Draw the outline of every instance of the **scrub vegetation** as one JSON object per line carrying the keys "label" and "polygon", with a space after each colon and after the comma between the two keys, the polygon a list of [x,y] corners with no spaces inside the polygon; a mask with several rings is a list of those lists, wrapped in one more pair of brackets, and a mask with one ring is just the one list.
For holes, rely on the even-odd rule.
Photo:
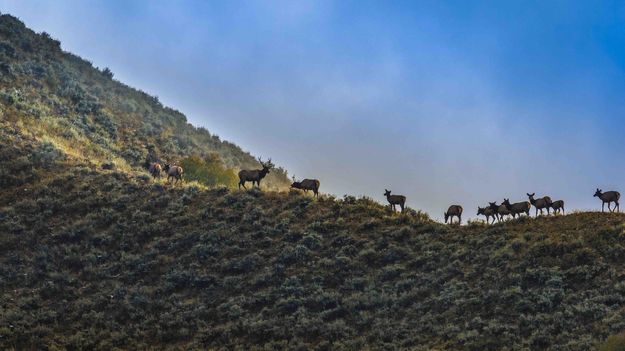
{"label": "scrub vegetation", "polygon": [[[237,168],[259,168],[253,156],[201,129],[188,125],[180,113],[161,106],[157,99],[113,80],[110,70],[95,70],[89,63],[59,49],[59,43],[44,34],[35,34],[15,18],[3,15],[0,22],[0,349],[98,350],[166,348],[170,349],[463,350],[558,350],[622,350],[625,325],[625,215],[614,213],[573,213],[562,216],[525,217],[489,226],[477,221],[464,226],[446,226],[408,207],[401,214],[368,198],[320,196],[316,199],[297,190],[286,191],[286,171],[273,169],[262,189],[235,190]],[[184,167],[186,182],[176,187],[151,178],[144,162],[161,158]]]}

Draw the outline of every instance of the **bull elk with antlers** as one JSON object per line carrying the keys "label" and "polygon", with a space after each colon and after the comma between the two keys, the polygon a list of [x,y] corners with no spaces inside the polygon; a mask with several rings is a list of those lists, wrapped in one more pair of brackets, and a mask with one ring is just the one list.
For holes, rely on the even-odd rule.
{"label": "bull elk with antlers", "polygon": [[242,170],[238,172],[239,180],[239,190],[242,185],[246,190],[245,182],[251,181],[253,187],[256,183],[259,189],[260,187],[260,183],[263,178],[269,173],[271,168],[275,165],[271,162],[271,158],[269,158],[268,162],[263,162],[259,156],[258,160],[262,167],[262,169],[252,170]]}

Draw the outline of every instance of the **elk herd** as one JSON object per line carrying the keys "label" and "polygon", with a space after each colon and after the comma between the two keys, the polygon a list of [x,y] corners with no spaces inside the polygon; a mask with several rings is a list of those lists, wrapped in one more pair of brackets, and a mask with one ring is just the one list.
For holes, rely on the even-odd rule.
{"label": "elk herd", "polygon": [[[507,219],[520,217],[524,214],[530,217],[530,211],[533,206],[537,217],[544,214],[543,209],[549,216],[552,212],[555,215],[565,213],[563,200],[552,201],[551,197],[547,196],[536,198],[534,193],[527,193],[528,200],[514,203],[506,198],[499,204],[490,201],[487,207],[478,207],[477,216],[485,216],[487,224],[493,224]],[[252,187],[260,187],[261,182],[274,166],[270,157],[266,163],[260,157],[258,160],[262,169],[242,170],[238,173],[239,180],[238,187],[246,189],[245,183],[252,182]],[[162,166],[158,163],[151,163],[148,170],[154,179],[159,179],[164,171],[168,182],[175,181],[176,185],[183,177],[183,167],[167,164]],[[620,211],[619,201],[620,193],[616,191],[603,192],[601,189],[597,189],[594,195],[602,201],[602,213],[607,202],[609,212]],[[316,179],[304,179],[297,182],[293,176],[290,188],[302,190],[306,193],[311,190],[315,198],[319,196],[320,181]],[[391,210],[396,211],[398,205],[402,214],[405,210],[406,196],[402,195],[392,194],[390,190],[385,189],[384,195],[388,202]],[[459,205],[451,205],[444,214],[445,223],[453,224],[454,216],[458,219],[457,223],[462,224],[463,207]],[[610,206],[614,202],[614,209]]]}

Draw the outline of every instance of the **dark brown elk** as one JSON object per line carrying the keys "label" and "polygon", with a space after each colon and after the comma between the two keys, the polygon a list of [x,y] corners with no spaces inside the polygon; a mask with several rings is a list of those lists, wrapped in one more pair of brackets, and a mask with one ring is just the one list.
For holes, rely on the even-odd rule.
{"label": "dark brown elk", "polygon": [[318,198],[318,191],[320,184],[319,180],[315,179],[305,179],[299,182],[295,181],[293,176],[293,183],[291,184],[291,188],[293,188],[303,190],[306,194],[309,190],[313,191],[314,195]]}
{"label": "dark brown elk", "polygon": [[511,210],[504,204],[502,203],[497,209],[497,213],[499,217],[499,221],[501,221],[503,220],[508,216],[512,214]]}
{"label": "dark brown elk", "polygon": [[169,164],[165,164],[164,168],[163,166],[163,171],[165,171],[167,175],[167,179],[168,183],[171,179],[175,179],[175,182],[177,185],[178,181],[182,181],[183,173],[183,168],[179,166],[172,166]]}
{"label": "dark brown elk", "polygon": [[509,200],[510,199],[504,199],[503,205],[509,210],[514,219],[518,213],[519,216],[523,213],[524,213],[529,216],[529,212],[531,208],[531,203],[527,201],[523,201],[518,203],[511,204]]}
{"label": "dark brown elk", "polygon": [[565,213],[564,206],[564,201],[562,200],[558,200],[553,202],[552,201],[551,207],[554,211],[554,214],[558,214],[561,210],[563,215]]}
{"label": "dark brown elk", "polygon": [[[604,207],[605,203],[608,203],[608,208],[611,213],[615,210],[620,213],[619,198],[620,200],[620,193],[616,191],[612,191],[602,192],[602,190],[601,189],[597,189],[594,195],[594,197],[600,197],[598,198],[602,200],[602,212],[604,212]],[[614,202],[616,206],[615,206],[614,210],[609,206],[611,206],[611,202]]]}
{"label": "dark brown elk", "polygon": [[247,189],[245,185],[246,182],[251,181],[252,183],[252,188],[256,184],[260,189],[260,183],[263,178],[269,173],[271,168],[275,165],[271,162],[271,158],[269,158],[268,162],[263,162],[259,156],[258,160],[262,167],[262,169],[252,170],[242,170],[238,172],[239,180],[239,190],[242,185],[244,189]]}
{"label": "dark brown elk", "polygon": [[478,207],[477,215],[483,215],[485,216],[487,220],[487,224],[491,224],[490,221],[491,216],[493,219],[492,223],[494,223],[498,219],[497,212],[490,207],[486,207],[484,208]]}
{"label": "dark brown elk", "polygon": [[160,180],[162,170],[162,166],[158,163],[152,163],[149,167],[149,172],[152,176],[154,179],[159,178]]}
{"label": "dark brown elk", "polygon": [[454,217],[458,217],[458,224],[461,224],[462,220],[461,219],[463,211],[463,210],[462,206],[458,205],[452,205],[448,208],[447,212],[444,213],[445,222],[446,224],[449,218],[450,225],[451,224],[453,224],[453,219]]}
{"label": "dark brown elk", "polygon": [[540,209],[540,213],[542,216],[543,212],[543,209],[546,209],[549,216],[552,202],[551,198],[548,196],[546,196],[542,198],[536,199],[534,198],[535,194],[536,193],[529,194],[528,192],[527,195],[531,204],[535,207],[536,213],[535,215],[538,216],[538,212]]}
{"label": "dark brown elk", "polygon": [[391,191],[385,189],[385,191],[384,195],[387,199],[390,205],[392,210],[396,211],[396,205],[399,205],[402,213],[404,212],[404,208],[406,200],[406,197],[402,195],[391,195]]}
{"label": "dark brown elk", "polygon": [[497,220],[500,220],[499,215],[499,211],[500,205],[497,205],[496,202],[489,202],[489,204],[488,208],[490,208],[494,213]]}

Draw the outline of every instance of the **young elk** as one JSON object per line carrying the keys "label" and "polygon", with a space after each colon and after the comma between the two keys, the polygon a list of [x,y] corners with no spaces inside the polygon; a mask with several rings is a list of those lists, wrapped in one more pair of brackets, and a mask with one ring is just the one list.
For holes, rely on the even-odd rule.
{"label": "young elk", "polygon": [[151,163],[149,167],[149,173],[152,175],[153,179],[159,178],[160,180],[162,170],[162,166],[158,163]]}
{"label": "young elk", "polygon": [[171,179],[175,179],[175,182],[177,185],[178,181],[182,181],[183,173],[183,168],[179,166],[171,166],[170,164],[166,164],[163,168],[167,175],[167,179],[168,183]]}
{"label": "young elk", "polygon": [[391,195],[391,191],[385,189],[385,191],[384,195],[387,199],[393,211],[396,211],[396,205],[399,205],[402,213],[404,212],[404,208],[406,200],[406,197],[402,195]]}
{"label": "young elk", "polygon": [[552,210],[553,208],[554,214],[559,214],[561,209],[563,215],[565,213],[564,208],[564,201],[562,200],[556,200],[558,201],[554,201],[551,205]]}
{"label": "young elk", "polygon": [[259,189],[260,187],[260,183],[263,178],[269,173],[271,168],[275,165],[271,162],[271,157],[265,164],[259,156],[258,160],[262,167],[262,169],[252,170],[241,170],[238,174],[239,178],[239,182],[238,186],[240,190],[241,185],[246,189],[245,183],[251,180],[252,184],[252,188],[256,183]]}
{"label": "young elk", "polygon": [[510,203],[509,199],[504,199],[503,205],[509,210],[514,219],[518,213],[519,217],[520,217],[522,213],[524,213],[529,216],[529,213],[531,206],[530,202],[526,201],[521,202],[512,204]]}
{"label": "young elk", "polygon": [[445,222],[446,224],[449,218],[449,224],[453,224],[453,217],[458,217],[458,224],[461,224],[462,221],[461,218],[463,211],[463,210],[462,206],[458,205],[452,205],[448,208],[447,212],[444,213]]}
{"label": "young elk", "polygon": [[315,196],[318,197],[318,191],[320,184],[319,180],[315,179],[305,179],[300,182],[295,181],[295,177],[293,177],[293,183],[291,184],[291,188],[299,189],[304,191],[306,194],[308,190],[312,190]]}
{"label": "young elk", "polygon": [[[605,203],[608,203],[608,208],[611,213],[615,210],[620,213],[619,198],[620,200],[620,193],[616,191],[612,191],[602,192],[602,190],[601,189],[597,189],[594,195],[594,197],[599,197],[602,201],[602,212],[604,212],[604,207]],[[609,206],[611,206],[611,202],[614,202],[616,206],[615,206],[614,210]]]}
{"label": "young elk", "polygon": [[[483,215],[485,216],[487,220],[487,224],[494,224],[497,218],[497,212],[490,207],[486,207],[484,208],[478,207],[477,215]],[[492,223],[490,223],[490,218],[492,217],[493,219]]]}
{"label": "young elk", "polygon": [[552,203],[551,197],[547,196],[538,199],[534,199],[535,193],[529,194],[528,192],[527,195],[529,198],[530,203],[534,206],[536,210],[536,214],[534,215],[538,216],[538,212],[540,209],[540,213],[542,216],[543,212],[543,209],[546,209],[549,216]]}

